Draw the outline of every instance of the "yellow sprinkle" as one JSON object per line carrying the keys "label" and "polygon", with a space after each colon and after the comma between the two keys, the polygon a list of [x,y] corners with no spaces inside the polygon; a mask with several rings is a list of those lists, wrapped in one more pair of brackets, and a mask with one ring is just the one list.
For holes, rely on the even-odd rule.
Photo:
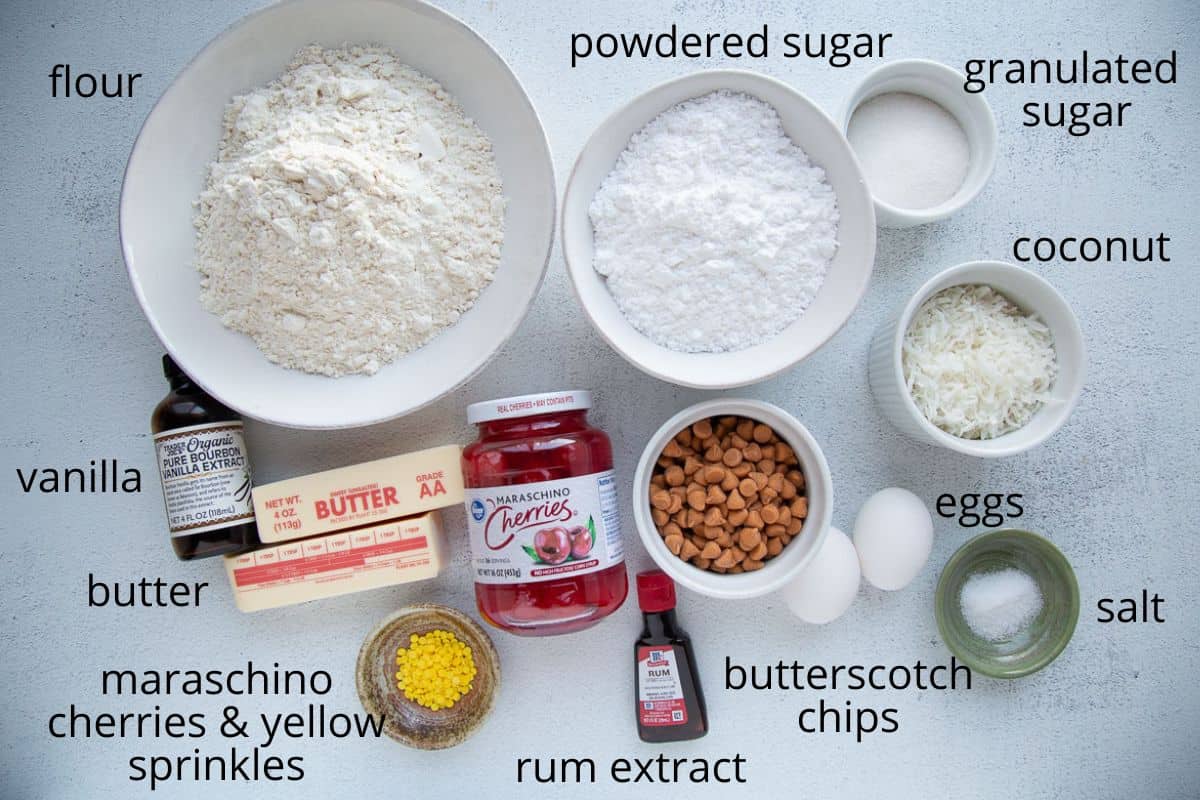
{"label": "yellow sprinkle", "polygon": [[457,638],[452,632],[438,629],[422,635],[414,634],[410,636],[408,649],[398,648],[395,661],[399,669],[396,673],[397,686],[407,698],[431,710],[438,710],[451,707],[473,688],[473,680],[477,673],[471,648]]}

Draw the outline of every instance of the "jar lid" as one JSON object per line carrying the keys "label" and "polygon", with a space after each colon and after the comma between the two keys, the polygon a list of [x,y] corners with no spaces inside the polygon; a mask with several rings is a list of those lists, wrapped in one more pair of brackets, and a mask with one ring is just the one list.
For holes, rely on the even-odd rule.
{"label": "jar lid", "polygon": [[652,570],[638,573],[636,579],[639,606],[641,611],[647,613],[659,613],[674,609],[676,605],[675,586],[671,578],[661,570]]}
{"label": "jar lid", "polygon": [[592,407],[591,391],[575,390],[524,395],[473,403],[467,407],[467,421],[473,424],[501,419],[509,419],[575,410],[586,410]]}

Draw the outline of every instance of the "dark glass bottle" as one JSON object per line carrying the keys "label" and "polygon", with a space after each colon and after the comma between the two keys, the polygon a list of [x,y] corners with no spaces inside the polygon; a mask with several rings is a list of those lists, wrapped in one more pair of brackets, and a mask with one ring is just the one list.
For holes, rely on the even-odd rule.
{"label": "dark glass bottle", "polygon": [[647,742],[683,741],[703,737],[708,731],[705,703],[690,639],[685,631],[679,628],[676,620],[674,583],[664,572],[654,570],[637,574],[638,598],[644,621],[643,631],[635,646],[635,690],[639,738]]}
{"label": "dark glass bottle", "polygon": [[186,560],[241,552],[259,543],[251,496],[250,464],[246,451],[241,418],[194,383],[168,355],[163,355],[163,370],[172,388],[152,413],[151,423],[173,548],[179,559]]}

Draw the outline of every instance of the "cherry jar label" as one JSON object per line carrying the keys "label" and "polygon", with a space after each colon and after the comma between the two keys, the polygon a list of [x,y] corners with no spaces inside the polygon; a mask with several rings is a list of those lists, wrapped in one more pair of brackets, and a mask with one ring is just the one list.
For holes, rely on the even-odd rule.
{"label": "cherry jar label", "polygon": [[172,537],[185,536],[245,523],[254,519],[249,461],[247,456],[242,423],[238,421],[226,421],[179,428],[155,434],[154,438],[169,527]]}
{"label": "cherry jar label", "polygon": [[465,499],[476,584],[530,583],[582,575],[602,570],[624,560],[614,472],[610,470],[561,480],[482,488],[467,488]]}
{"label": "cherry jar label", "polygon": [[669,646],[656,647],[645,646],[638,648],[637,658],[638,680],[638,716],[642,727],[654,727],[684,725],[688,719],[686,705],[679,672],[679,665],[674,648]]}

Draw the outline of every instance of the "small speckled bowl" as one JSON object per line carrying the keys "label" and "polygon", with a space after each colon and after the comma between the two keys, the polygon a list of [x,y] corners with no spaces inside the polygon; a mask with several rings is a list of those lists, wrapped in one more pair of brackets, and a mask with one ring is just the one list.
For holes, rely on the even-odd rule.
{"label": "small speckled bowl", "polygon": [[[1030,532],[1007,529],[982,535],[968,541],[949,560],[941,575],[935,594],[935,614],[941,636],[952,653],[974,671],[995,678],[1014,678],[1029,675],[1047,666],[1064,650],[1072,637],[1080,611],[1078,587],[1072,567],[1062,553],[1046,539]],[[991,641],[977,636],[964,619],[960,602],[960,594],[964,583],[972,574],[998,571],[1010,568],[1022,570],[1035,580],[1043,597],[1043,608],[1027,627],[1011,637],[998,641]]]}
{"label": "small speckled bowl", "polygon": [[[394,740],[411,747],[430,750],[453,747],[469,738],[481,725],[491,711],[500,679],[499,657],[489,637],[481,627],[459,610],[439,605],[418,604],[403,608],[383,621],[368,635],[359,652],[356,668],[356,683],[360,699],[367,713],[385,716],[384,732]],[[448,630],[470,647],[477,671],[472,688],[451,708],[432,711],[407,699],[397,687],[395,679],[397,649],[408,645],[411,634],[424,634],[436,629]]]}

